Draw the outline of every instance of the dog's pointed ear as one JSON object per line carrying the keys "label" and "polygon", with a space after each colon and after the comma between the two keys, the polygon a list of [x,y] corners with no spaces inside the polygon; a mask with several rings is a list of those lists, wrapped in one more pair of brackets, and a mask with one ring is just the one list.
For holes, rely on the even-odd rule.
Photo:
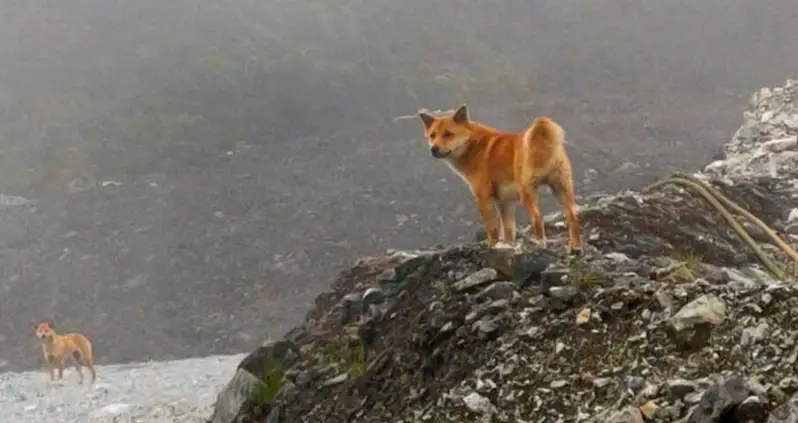
{"label": "dog's pointed ear", "polygon": [[424,125],[425,129],[429,129],[432,124],[434,123],[435,119],[435,117],[431,115],[424,111],[419,111],[418,114],[421,120]]}
{"label": "dog's pointed ear", "polygon": [[465,124],[469,121],[467,107],[464,103],[456,110],[453,116],[453,121],[458,124]]}

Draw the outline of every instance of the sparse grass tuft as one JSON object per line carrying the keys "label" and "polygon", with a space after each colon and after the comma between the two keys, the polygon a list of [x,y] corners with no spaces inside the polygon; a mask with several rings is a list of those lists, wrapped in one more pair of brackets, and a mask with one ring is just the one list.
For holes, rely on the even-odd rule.
{"label": "sparse grass tuft", "polygon": [[327,361],[331,361],[336,364],[342,367],[345,372],[351,377],[358,377],[364,374],[366,369],[365,350],[365,346],[360,340],[354,341],[353,340],[341,339],[327,345],[322,353],[322,357]]}
{"label": "sparse grass tuft", "polygon": [[696,279],[695,272],[698,267],[702,262],[702,256],[691,249],[687,248],[682,248],[678,249],[674,249],[669,256],[681,264],[671,273],[672,276],[681,280],[692,282]]}
{"label": "sparse grass tuft", "polygon": [[263,378],[253,385],[249,392],[248,401],[251,405],[258,406],[266,404],[272,404],[277,393],[282,386],[282,380],[284,375],[284,371],[280,362],[270,357],[264,359],[263,367],[264,366]]}
{"label": "sparse grass tuft", "polygon": [[601,354],[600,363],[601,363],[608,368],[614,368],[623,366],[628,363],[628,357],[629,345],[625,340],[623,341],[614,342],[611,339],[606,345],[603,354]]}
{"label": "sparse grass tuft", "polygon": [[579,285],[586,285],[588,286],[596,284],[602,280],[601,274],[582,261],[577,258],[572,258],[568,261],[569,277],[572,282]]}

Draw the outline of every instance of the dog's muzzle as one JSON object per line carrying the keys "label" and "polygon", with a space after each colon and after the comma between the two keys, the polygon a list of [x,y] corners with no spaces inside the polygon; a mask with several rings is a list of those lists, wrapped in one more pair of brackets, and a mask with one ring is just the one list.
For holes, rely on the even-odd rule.
{"label": "dog's muzzle", "polygon": [[430,148],[430,152],[433,157],[436,158],[444,158],[446,157],[451,153],[447,151],[442,151],[439,147],[435,146],[434,146]]}

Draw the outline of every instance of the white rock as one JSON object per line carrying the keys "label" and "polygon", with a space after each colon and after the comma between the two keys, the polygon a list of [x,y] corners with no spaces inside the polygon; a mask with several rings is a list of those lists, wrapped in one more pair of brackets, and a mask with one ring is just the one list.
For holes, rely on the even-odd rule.
{"label": "white rock", "polygon": [[604,255],[607,258],[617,262],[625,262],[630,260],[630,259],[626,254],[618,252],[611,252]]}
{"label": "white rock", "polygon": [[794,137],[789,137],[777,139],[766,142],[762,144],[762,149],[768,152],[780,152],[798,147],[798,137],[792,136]]}
{"label": "white rock", "polygon": [[705,170],[708,171],[717,171],[723,168],[727,165],[727,161],[725,160],[716,160],[705,166]]}
{"label": "white rock", "polygon": [[726,318],[726,305],[720,298],[712,294],[706,294],[685,305],[673,316],[669,320],[674,329],[678,332],[698,324],[708,323],[714,325],[720,324]]}
{"label": "white rock", "polygon": [[491,412],[492,406],[490,400],[474,391],[463,398],[466,406],[470,411],[483,414]]}
{"label": "white rock", "polygon": [[93,414],[100,415],[106,415],[117,416],[130,411],[134,407],[130,404],[121,403],[117,403],[106,406],[102,408]]}

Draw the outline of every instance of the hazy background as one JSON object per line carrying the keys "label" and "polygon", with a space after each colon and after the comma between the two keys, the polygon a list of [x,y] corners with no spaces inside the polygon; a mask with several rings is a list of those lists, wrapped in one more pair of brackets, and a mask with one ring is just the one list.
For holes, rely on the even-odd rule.
{"label": "hazy background", "polygon": [[[243,351],[295,324],[336,272],[362,254],[377,254],[388,248],[411,248],[469,238],[480,224],[466,187],[445,166],[429,157],[417,119],[392,120],[422,108],[449,109],[467,101],[473,117],[499,127],[520,129],[541,113],[554,117],[567,129],[579,193],[637,188],[674,168],[694,168],[708,162],[738,127],[747,98],[760,87],[798,76],[798,7],[793,0],[613,1],[350,0],[322,1],[296,0],[210,2],[206,0],[0,0],[0,193],[27,197],[34,204],[0,207],[0,369],[32,368],[40,363],[30,320],[53,319],[62,331],[82,330],[93,339],[99,363]],[[546,195],[545,212],[556,210]]]}

